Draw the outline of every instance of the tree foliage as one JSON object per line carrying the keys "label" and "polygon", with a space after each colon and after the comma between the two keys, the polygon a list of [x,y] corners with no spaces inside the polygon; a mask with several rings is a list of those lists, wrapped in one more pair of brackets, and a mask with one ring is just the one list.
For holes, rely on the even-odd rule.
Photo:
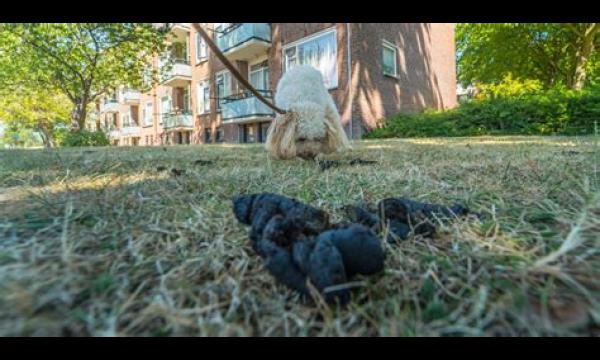
{"label": "tree foliage", "polygon": [[0,24],[0,88],[14,88],[26,84],[27,88],[36,88],[60,92],[70,100],[72,107],[71,116],[71,127],[76,130],[83,129],[89,105],[105,94],[121,85],[140,87],[142,82],[143,74],[152,56],[164,50],[166,29],[143,23],[21,23],[17,24]]}
{"label": "tree foliage", "polygon": [[456,28],[459,80],[465,85],[472,83],[491,83],[499,81],[509,74],[519,79],[530,79],[539,80],[546,86],[564,85],[572,89],[580,89],[586,84],[597,82],[600,75],[598,67],[599,56],[597,49],[600,42],[600,23],[526,23],[459,23]]}
{"label": "tree foliage", "polygon": [[30,88],[20,86],[7,91],[0,92],[0,118],[10,131],[11,136],[20,133],[24,130],[38,132],[42,139],[46,147],[52,147],[56,145],[55,140],[55,134],[57,129],[61,127],[65,127],[69,124],[69,120],[71,105],[66,96],[59,92],[50,92],[44,89]]}

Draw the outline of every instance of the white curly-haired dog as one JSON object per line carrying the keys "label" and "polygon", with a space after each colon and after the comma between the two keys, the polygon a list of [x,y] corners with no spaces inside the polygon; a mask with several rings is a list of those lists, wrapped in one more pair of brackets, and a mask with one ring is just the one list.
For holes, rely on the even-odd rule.
{"label": "white curly-haired dog", "polygon": [[312,159],[321,154],[328,154],[352,148],[342,127],[339,114],[332,98],[324,85],[321,73],[313,67],[308,65],[299,65],[286,72],[278,84],[275,97],[275,104],[287,112],[283,114],[278,114],[269,128],[265,146],[268,152],[273,156],[279,159],[288,159],[299,157],[306,159]]}

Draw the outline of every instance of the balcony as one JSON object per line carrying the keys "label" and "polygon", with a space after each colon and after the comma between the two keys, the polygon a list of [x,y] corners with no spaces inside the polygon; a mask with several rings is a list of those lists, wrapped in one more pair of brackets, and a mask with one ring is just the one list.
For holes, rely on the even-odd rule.
{"label": "balcony", "polygon": [[111,99],[101,104],[100,108],[100,112],[118,112],[119,110],[119,104],[117,100],[115,99]]}
{"label": "balcony", "polygon": [[193,117],[191,112],[183,112],[179,113],[173,113],[163,114],[163,127],[165,130],[182,129],[192,129],[194,125]]}
{"label": "balcony", "polygon": [[109,134],[109,138],[118,138],[120,135],[120,131],[118,130],[111,130],[107,133]]}
{"label": "balcony", "polygon": [[138,126],[134,125],[135,126],[124,126],[121,130],[121,135],[126,136],[128,136],[140,134],[141,130],[142,129]]}
{"label": "balcony", "polygon": [[167,37],[167,40],[171,41],[182,40],[186,39],[186,38],[190,31],[191,27],[191,23],[172,23],[171,22],[170,27],[171,25],[170,32]]}
{"label": "balcony", "polygon": [[[274,115],[274,111],[251,94],[247,92],[225,98],[221,106],[223,122],[230,123],[236,123],[249,122],[259,120],[264,120],[271,119]],[[270,91],[261,91],[266,98],[272,98]]]}
{"label": "balcony", "polygon": [[191,80],[192,76],[192,69],[189,63],[185,60],[174,60],[167,63],[161,64],[162,73],[161,76],[161,81],[163,85],[173,87],[183,87],[187,85]]}
{"label": "balcony", "polygon": [[248,60],[265,54],[271,45],[271,28],[269,23],[241,23],[232,26],[224,30],[224,33],[217,35],[217,44],[220,50],[231,60]]}
{"label": "balcony", "polygon": [[125,103],[129,105],[134,105],[139,104],[141,98],[141,94],[139,91],[131,89],[124,89],[122,94],[122,98]]}
{"label": "balcony", "polygon": [[105,133],[108,134],[109,138],[117,138],[120,136],[120,132],[117,127],[118,126],[112,125],[107,125],[109,126],[103,125],[99,128]]}

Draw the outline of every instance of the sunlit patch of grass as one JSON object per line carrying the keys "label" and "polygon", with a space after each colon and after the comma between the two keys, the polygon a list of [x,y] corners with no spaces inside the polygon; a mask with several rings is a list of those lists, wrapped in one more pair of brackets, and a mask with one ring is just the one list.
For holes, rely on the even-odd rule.
{"label": "sunlit patch of grass", "polygon": [[[379,336],[598,335],[600,276],[600,207],[597,146],[591,138],[484,137],[447,139],[397,139],[357,142],[348,157],[378,160],[378,165],[333,168],[323,172],[313,163],[300,160],[280,161],[269,159],[261,146],[229,145],[0,151],[0,335],[143,335],[147,336],[214,335],[304,336],[309,335]],[[274,281],[248,245],[247,228],[236,222],[231,211],[231,199],[235,194],[268,191],[294,197],[330,212],[334,221],[343,219],[342,206],[362,200],[374,202],[391,195],[441,203],[461,202],[485,217],[440,223],[435,239],[410,238],[397,244],[384,244],[387,255],[385,272],[362,280],[366,282],[346,308],[303,306],[296,295]],[[193,165],[196,159],[214,160],[214,166]],[[171,176],[170,168],[186,169],[185,175]],[[164,166],[168,171],[158,172],[156,167]]]}

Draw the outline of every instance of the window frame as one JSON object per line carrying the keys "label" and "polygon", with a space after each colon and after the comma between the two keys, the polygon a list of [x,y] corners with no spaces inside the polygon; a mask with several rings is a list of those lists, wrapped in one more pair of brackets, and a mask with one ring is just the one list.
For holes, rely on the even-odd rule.
{"label": "window frame", "polygon": [[[201,115],[210,113],[210,84],[209,80],[200,80],[197,84],[197,95],[196,99],[197,103],[196,109],[197,113]],[[202,96],[202,101],[203,109],[200,108],[200,100]]]}
{"label": "window frame", "polygon": [[[160,97],[160,103],[159,101],[160,106],[159,113],[159,123],[161,126],[164,122],[164,118],[165,114],[170,114],[173,110],[173,104],[172,97],[168,95],[167,95]],[[169,100],[168,101],[169,107],[168,112],[165,112],[163,100],[165,99]]]}
{"label": "window frame", "polygon": [[[398,78],[398,64],[399,66],[398,55],[399,51],[397,46],[390,42],[383,39],[382,44],[382,59],[381,57],[382,65],[382,72],[384,76],[392,77],[394,78]],[[386,49],[388,50],[392,50],[394,54],[394,72],[393,74],[386,72],[385,67],[384,59],[385,59],[384,55]]]}
{"label": "window frame", "polygon": [[144,128],[145,127],[149,127],[153,125],[153,118],[152,114],[153,110],[152,102],[146,102],[142,110],[143,114],[143,119],[142,119]]}
{"label": "window frame", "polygon": [[290,48],[295,48],[295,52],[293,56],[297,65],[299,60],[298,57],[299,49],[299,45],[300,46],[309,42],[325,36],[329,35],[333,33],[334,42],[335,60],[335,81],[326,89],[330,90],[337,89],[339,85],[339,76],[340,68],[338,65],[337,56],[338,58],[337,30],[335,25],[310,35],[289,43],[282,46],[282,65],[283,75],[288,69],[286,53]]}
{"label": "window frame", "polygon": [[[221,98],[219,92],[220,86],[219,88],[219,83],[218,78],[222,76],[223,78],[223,84],[224,88],[229,90],[228,94],[224,91],[223,97],[226,97],[232,95],[231,72],[228,70],[221,70],[215,74],[215,82],[216,102],[216,111],[219,112],[221,111]],[[227,76],[224,75],[228,75],[228,86],[226,80]]]}
{"label": "window frame", "polygon": [[[252,74],[262,72],[263,74],[262,79],[266,84],[266,88],[262,89],[256,88],[260,90],[268,91],[270,87],[270,75],[269,71],[270,71],[268,62],[267,62],[263,60],[255,63],[248,66],[248,80],[252,85],[256,87],[256,85],[252,83]],[[259,67],[253,70],[252,71],[252,67]]]}
{"label": "window frame", "polygon": [[[199,33],[196,33],[196,58],[197,64],[203,63],[204,62],[208,60],[208,47],[205,40],[202,37]],[[201,48],[205,49],[204,50],[204,54],[202,57],[200,53]],[[200,45],[203,44],[203,47]]]}

